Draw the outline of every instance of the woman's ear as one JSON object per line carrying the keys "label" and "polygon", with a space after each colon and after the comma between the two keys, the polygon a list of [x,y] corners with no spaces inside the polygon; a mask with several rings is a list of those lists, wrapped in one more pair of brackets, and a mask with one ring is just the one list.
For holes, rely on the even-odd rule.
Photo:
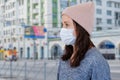
{"label": "woman's ear", "polygon": [[76,29],[76,25],[73,19],[73,24],[75,31]]}
{"label": "woman's ear", "polygon": [[76,28],[76,25],[74,21],[73,20],[73,24]]}
{"label": "woman's ear", "polygon": [[73,21],[74,31],[73,33],[75,37],[76,35],[77,37],[76,32],[76,28],[77,26],[75,22],[74,23],[74,19]]}

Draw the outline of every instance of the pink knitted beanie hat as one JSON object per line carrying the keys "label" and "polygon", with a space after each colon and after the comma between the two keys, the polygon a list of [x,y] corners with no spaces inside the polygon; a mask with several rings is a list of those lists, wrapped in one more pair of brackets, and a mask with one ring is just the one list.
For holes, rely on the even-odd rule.
{"label": "pink knitted beanie hat", "polygon": [[91,34],[93,29],[94,23],[94,10],[95,12],[94,7],[94,3],[92,2],[86,2],[88,3],[84,3],[72,6],[68,7],[64,10],[63,9],[62,15],[64,15],[64,14],[68,16],[79,24],[90,34]]}

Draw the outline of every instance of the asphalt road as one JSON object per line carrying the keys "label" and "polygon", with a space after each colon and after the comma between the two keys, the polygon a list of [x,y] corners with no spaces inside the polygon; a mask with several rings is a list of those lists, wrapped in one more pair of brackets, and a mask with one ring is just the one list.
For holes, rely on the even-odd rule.
{"label": "asphalt road", "polygon": [[[0,80],[57,80],[56,76],[57,76],[58,61],[56,60],[57,61],[53,60],[45,60],[33,61],[31,60],[27,61],[23,60],[21,61],[13,62],[12,65],[9,61],[5,62],[7,61],[0,61]],[[110,66],[111,72],[112,80],[120,80],[120,62],[119,60],[116,60],[112,61],[108,61]]]}
{"label": "asphalt road", "polygon": [[117,61],[108,61],[110,66],[111,72],[112,80],[120,80],[120,60],[115,60]]}

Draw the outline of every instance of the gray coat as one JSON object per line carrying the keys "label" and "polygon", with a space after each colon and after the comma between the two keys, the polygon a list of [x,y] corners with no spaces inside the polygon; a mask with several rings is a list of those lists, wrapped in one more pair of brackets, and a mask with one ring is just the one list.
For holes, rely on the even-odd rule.
{"label": "gray coat", "polygon": [[104,58],[97,48],[94,47],[94,48],[89,49],[86,54],[85,57],[81,62],[80,66],[79,66],[75,68],[71,68],[69,64],[69,59],[68,61],[64,61],[60,60],[59,64],[58,73],[58,80],[111,80],[110,71],[110,69],[108,63]]}

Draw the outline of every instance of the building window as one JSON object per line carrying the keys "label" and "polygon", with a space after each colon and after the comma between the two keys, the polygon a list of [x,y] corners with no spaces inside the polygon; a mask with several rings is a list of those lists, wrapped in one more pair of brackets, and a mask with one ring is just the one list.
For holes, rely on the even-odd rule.
{"label": "building window", "polygon": [[21,5],[22,7],[23,1],[24,0],[19,0],[21,1],[18,1],[20,7]]}
{"label": "building window", "polygon": [[6,39],[4,39],[5,44],[6,43]]}
{"label": "building window", "polygon": [[115,24],[116,26],[120,26],[120,12],[115,12]]}
{"label": "building window", "polygon": [[112,24],[112,19],[107,19],[107,24]]}
{"label": "building window", "polygon": [[120,8],[120,3],[118,3],[118,8]]}
{"label": "building window", "polygon": [[120,3],[116,3],[114,4],[115,8],[120,8]]}
{"label": "building window", "polygon": [[22,6],[24,4],[24,0],[22,0]]}
{"label": "building window", "polygon": [[8,42],[10,42],[10,39],[8,39]]}
{"label": "building window", "polygon": [[108,10],[107,11],[107,15],[111,16],[112,15],[112,11]]}
{"label": "building window", "polygon": [[19,28],[19,32],[21,33],[21,28]]}
{"label": "building window", "polygon": [[102,23],[102,19],[101,18],[97,18],[96,21],[97,26],[98,25]]}
{"label": "building window", "polygon": [[100,27],[96,27],[97,32],[98,31],[102,30],[102,27],[98,26]]}
{"label": "building window", "polygon": [[[71,6],[77,4],[76,0],[71,0],[70,4]],[[88,2],[89,0],[86,1]]]}
{"label": "building window", "polygon": [[6,3],[8,0],[5,0]]}
{"label": "building window", "polygon": [[20,41],[22,41],[22,39],[24,38],[20,37]]}
{"label": "building window", "polygon": [[15,16],[15,12],[13,10],[13,16]]}
{"label": "building window", "polygon": [[[60,5],[61,5],[61,10],[62,10],[67,7],[68,5],[67,5],[67,0],[60,0],[60,2],[61,4]],[[81,0],[82,1],[82,0]],[[82,3],[82,2],[81,3]]]}
{"label": "building window", "polygon": [[111,2],[107,2],[107,7],[112,7],[112,3]]}
{"label": "building window", "polygon": [[7,6],[5,8],[7,11]]}
{"label": "building window", "polygon": [[52,4],[53,2],[52,7],[52,23],[53,27],[57,27],[58,25],[58,16],[57,18],[58,14],[58,8],[57,4],[58,4],[56,0],[52,0]]}
{"label": "building window", "polygon": [[13,33],[15,33],[15,29],[13,29]]}
{"label": "building window", "polygon": [[15,3],[13,3],[13,9],[15,7]]}
{"label": "building window", "polygon": [[100,0],[96,0],[96,4],[101,6],[102,5],[102,1]]}
{"label": "building window", "polygon": [[17,40],[18,39],[14,37],[13,36],[12,41],[16,42]]}
{"label": "building window", "polygon": [[15,20],[13,20],[13,25],[15,25]]}
{"label": "building window", "polygon": [[5,30],[3,34],[6,35],[5,32]]}
{"label": "building window", "polygon": [[97,11],[97,14],[102,14],[102,10],[100,9],[95,10]]}

